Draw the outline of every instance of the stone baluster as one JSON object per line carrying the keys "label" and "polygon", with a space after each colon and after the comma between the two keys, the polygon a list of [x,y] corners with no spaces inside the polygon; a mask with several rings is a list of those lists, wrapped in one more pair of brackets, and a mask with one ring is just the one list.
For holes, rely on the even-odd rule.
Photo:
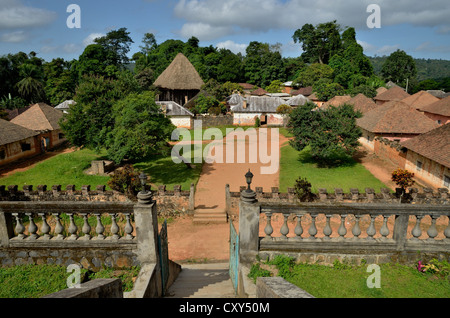
{"label": "stone baluster", "polygon": [[330,214],[326,214],[326,224],[323,230],[324,238],[324,239],[329,240],[332,233],[332,229],[330,225],[330,219],[332,215]]}
{"label": "stone baluster", "polygon": [[56,236],[54,239],[59,240],[63,240],[64,238],[64,233],[63,235],[64,229],[64,228],[62,224],[61,225],[60,213],[55,213],[53,214],[56,220],[55,232]]}
{"label": "stone baluster", "polygon": [[419,215],[417,215],[416,218],[416,222],[415,226],[412,231],[411,233],[413,236],[412,240],[414,241],[418,241],[420,236],[422,235],[422,231],[420,227],[421,219],[422,221],[423,216]]}
{"label": "stone baluster", "polygon": [[15,217],[16,221],[16,225],[15,230],[17,234],[16,238],[19,239],[25,239],[26,237],[25,233],[24,235],[25,228],[24,224],[23,226],[21,215],[18,213],[13,213],[12,215]]}
{"label": "stone baluster", "polygon": [[266,235],[267,236],[263,239],[266,240],[272,240],[273,228],[271,224],[271,221],[272,213],[268,212],[264,214],[266,214],[266,225],[264,231]]}
{"label": "stone baluster", "polygon": [[90,231],[91,233],[91,227],[88,221],[88,214],[86,213],[84,214],[83,215],[83,220],[84,222],[82,227],[82,231],[84,235],[81,239],[84,240],[90,240],[91,238]]}
{"label": "stone baluster", "polygon": [[42,222],[41,231],[43,235],[42,239],[48,240],[51,239],[52,236],[49,234],[51,229],[47,222],[46,215],[46,213],[40,213],[37,215],[41,216],[42,220]]}
{"label": "stone baluster", "polygon": [[340,216],[341,220],[340,226],[338,230],[338,234],[340,235],[339,239],[344,239],[344,237],[347,233],[347,230],[345,226],[345,222],[347,215],[343,214]]}
{"label": "stone baluster", "polygon": [[99,213],[95,213],[96,218],[97,222],[96,230],[97,236],[95,239],[98,240],[104,240],[105,238],[104,234],[105,228],[102,223],[101,218],[101,214]]}
{"label": "stone baluster", "polygon": [[34,221],[33,214],[34,213],[26,213],[26,214],[29,218],[29,224],[28,229],[29,235],[28,239],[31,240],[36,240],[39,236],[37,233],[38,228],[37,227]]}
{"label": "stone baluster", "polygon": [[446,229],[444,230],[445,240],[450,240],[450,216],[446,218],[448,218],[448,225]]}
{"label": "stone baluster", "polygon": [[315,224],[316,220],[317,214],[312,214],[312,213],[310,214],[311,218],[311,224],[308,230],[308,232],[310,236],[311,239],[316,239],[317,232],[318,232]]}
{"label": "stone baluster", "polygon": [[435,238],[438,234],[438,232],[436,228],[436,221],[438,217],[437,215],[432,215],[431,218],[432,218],[430,227],[429,228],[427,232],[428,236],[429,236],[428,240],[431,241],[435,241]]}
{"label": "stone baluster", "polygon": [[288,221],[289,214],[283,214],[284,220],[283,224],[280,230],[281,235],[281,240],[287,240],[287,236],[289,232],[289,229],[287,223],[287,219]]}
{"label": "stone baluster", "polygon": [[70,237],[68,237],[68,240],[77,240],[78,238],[78,237],[77,233],[78,229],[74,221],[74,215],[75,214],[71,213],[66,214],[68,215],[70,220],[70,224],[68,230]]}
{"label": "stone baluster", "polygon": [[297,224],[295,228],[294,233],[296,234],[296,238],[297,240],[301,240],[302,239],[301,235],[303,234],[303,228],[301,224],[301,220],[302,216],[301,214],[297,214]]}
{"label": "stone baluster", "polygon": [[110,239],[118,240],[119,238],[119,234],[118,236],[119,230],[119,228],[116,221],[117,215],[115,213],[111,215],[112,224],[110,229],[112,236],[111,235]]}
{"label": "stone baluster", "polygon": [[355,225],[353,226],[352,233],[355,238],[358,238],[361,234],[361,229],[359,224],[361,216],[362,215],[356,214],[355,215]]}
{"label": "stone baluster", "polygon": [[380,234],[382,235],[382,239],[385,240],[387,240],[387,236],[388,236],[390,232],[387,226],[388,217],[390,217],[386,215],[383,215],[383,224],[380,230]]}
{"label": "stone baluster", "polygon": [[374,240],[374,236],[376,233],[375,224],[374,226],[375,216],[370,214],[371,222],[367,230],[367,236],[368,234],[367,240]]}
{"label": "stone baluster", "polygon": [[126,234],[125,239],[131,240],[132,239],[133,239],[132,233],[133,231],[133,226],[131,225],[131,221],[130,219],[131,213],[125,213],[126,221],[125,232]]}

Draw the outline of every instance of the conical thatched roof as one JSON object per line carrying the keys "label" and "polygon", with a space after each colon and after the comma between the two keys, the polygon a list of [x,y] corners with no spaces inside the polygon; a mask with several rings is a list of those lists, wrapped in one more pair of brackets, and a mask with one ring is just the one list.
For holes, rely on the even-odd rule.
{"label": "conical thatched roof", "polygon": [[160,88],[172,90],[200,90],[204,83],[197,71],[187,58],[181,53],[179,53],[172,62],[167,68],[157,79],[154,83],[155,86]]}

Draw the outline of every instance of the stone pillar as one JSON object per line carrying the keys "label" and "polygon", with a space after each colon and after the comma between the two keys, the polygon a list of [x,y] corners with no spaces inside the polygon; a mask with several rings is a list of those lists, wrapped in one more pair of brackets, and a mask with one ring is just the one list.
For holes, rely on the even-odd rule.
{"label": "stone pillar", "polygon": [[241,199],[239,205],[239,260],[241,264],[246,264],[250,265],[254,262],[259,251],[259,230],[260,206],[256,198],[256,193],[249,188],[241,192]]}
{"label": "stone pillar", "polygon": [[134,207],[134,211],[136,230],[136,234],[138,254],[138,258],[141,264],[159,264],[158,241],[158,231],[157,210],[156,201],[153,200],[151,191],[144,191],[137,194],[138,202]]}
{"label": "stone pillar", "polygon": [[189,211],[192,212],[195,210],[195,187],[194,183],[191,183],[190,187],[189,204]]}
{"label": "stone pillar", "polygon": [[3,212],[0,211],[0,247],[8,247],[9,245],[9,239],[14,236],[13,224],[11,214],[7,214]]}

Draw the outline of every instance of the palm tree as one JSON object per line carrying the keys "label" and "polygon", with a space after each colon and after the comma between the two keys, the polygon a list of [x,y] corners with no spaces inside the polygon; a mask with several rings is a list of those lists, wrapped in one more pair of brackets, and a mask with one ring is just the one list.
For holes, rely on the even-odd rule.
{"label": "palm tree", "polygon": [[42,81],[42,77],[37,66],[29,63],[23,63],[19,68],[19,72],[21,79],[16,85],[18,92],[22,98],[32,103],[39,102],[43,100],[45,95],[44,90],[44,85]]}

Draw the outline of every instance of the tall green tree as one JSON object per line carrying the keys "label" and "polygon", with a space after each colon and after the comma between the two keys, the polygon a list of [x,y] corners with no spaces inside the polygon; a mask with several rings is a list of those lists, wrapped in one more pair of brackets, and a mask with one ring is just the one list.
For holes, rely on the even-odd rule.
{"label": "tall green tree", "polygon": [[340,107],[331,107],[326,111],[318,111],[314,109],[317,107],[314,103],[308,103],[301,107],[295,108],[290,114],[290,129],[295,138],[291,141],[291,145],[299,151],[303,151],[306,147],[310,147],[311,156],[319,163],[325,165],[338,165],[344,162],[355,153],[359,145],[358,140],[362,134],[359,128],[356,124],[356,119],[362,115],[355,111],[351,105],[344,105]]}
{"label": "tall green tree", "polygon": [[300,43],[303,50],[302,57],[304,61],[311,63],[327,64],[332,56],[340,51],[342,46],[340,32],[340,25],[336,23],[336,20],[331,22],[323,23],[314,26],[310,24],[306,24],[300,29],[296,30],[293,36],[294,43]]}
{"label": "tall green tree", "polygon": [[23,63],[19,68],[19,72],[21,80],[16,84],[17,90],[20,96],[31,103],[36,103],[45,101],[44,81],[42,71],[39,67],[33,64],[29,63]]}
{"label": "tall green tree", "polygon": [[155,95],[151,92],[145,92],[141,93],[132,93],[123,99],[116,102],[113,107],[113,114],[115,123],[114,128],[108,135],[106,145],[109,158],[117,163],[122,163],[125,159],[134,160],[140,160],[152,154],[159,154],[164,150],[168,151],[168,142],[173,131],[176,127],[171,123],[170,119],[166,117],[159,106],[155,102]]}
{"label": "tall green tree", "polygon": [[408,81],[410,83],[416,80],[417,72],[415,61],[412,57],[402,50],[397,50],[390,55],[386,60],[383,65],[381,71],[384,81],[391,81],[405,88]]}
{"label": "tall green tree", "polygon": [[100,149],[104,147],[108,133],[112,131],[114,127],[113,104],[140,88],[132,74],[124,73],[126,74],[119,74],[119,79],[114,79],[96,76],[85,76],[77,88],[75,98],[76,104],[71,107],[68,114],[63,118],[60,124],[64,132],[66,137],[73,145],[93,149]]}
{"label": "tall green tree", "polygon": [[121,29],[109,31],[106,36],[100,37],[94,40],[94,42],[102,46],[106,50],[107,54],[107,65],[122,66],[130,61],[127,55],[129,53],[131,44],[135,42],[130,38],[130,32],[127,31],[127,28],[119,28]]}

